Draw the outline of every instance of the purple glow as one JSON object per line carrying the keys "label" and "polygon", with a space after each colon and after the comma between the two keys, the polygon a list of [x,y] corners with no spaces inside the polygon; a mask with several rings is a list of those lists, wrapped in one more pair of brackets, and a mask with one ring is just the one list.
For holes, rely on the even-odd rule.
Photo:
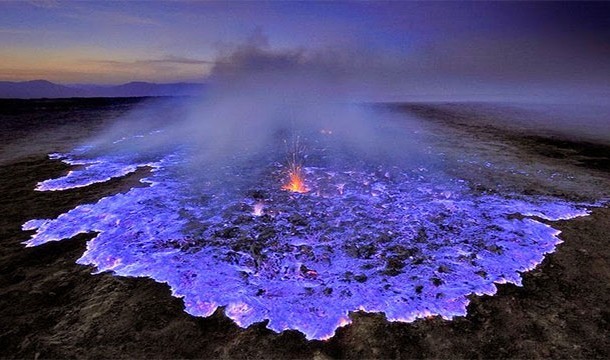
{"label": "purple glow", "polygon": [[102,183],[112,179],[124,176],[134,172],[141,166],[152,165],[150,164],[129,165],[109,162],[104,162],[104,160],[96,160],[77,162],[73,162],[65,158],[64,162],[73,165],[79,165],[84,166],[84,170],[74,171],[69,171],[67,175],[56,179],[50,179],[39,183],[35,189],[38,191],[55,191],[70,188],[74,188],[85,187],[95,183]]}
{"label": "purple glow", "polygon": [[127,174],[146,164],[155,169],[143,182],[150,186],[104,198],[93,204],[80,205],[54,219],[30,220],[22,228],[37,231],[25,245],[33,246],[69,238],[82,233],[98,232],[77,263],[96,266],[97,272],[110,271],[119,276],[148,277],[168,284],[174,296],[183,298],[186,312],[195,316],[209,316],[219,307],[242,328],[269,319],[268,328],[278,332],[289,329],[299,330],[309,339],[328,339],[341,326],[349,324],[349,311],[383,312],[390,321],[408,322],[431,315],[439,315],[446,319],[465,315],[469,294],[491,295],[496,292],[496,283],[522,284],[519,272],[531,270],[560,243],[559,231],[530,217],[534,216],[548,220],[567,219],[588,214],[581,206],[553,198],[474,194],[464,180],[451,178],[440,172],[424,168],[403,169],[351,164],[349,170],[314,167],[305,167],[308,194],[296,194],[281,190],[285,168],[276,163],[265,164],[262,177],[250,188],[237,191],[212,181],[194,181],[179,171],[184,161],[183,149],[152,162],[128,162],[127,156],[89,158],[67,155],[62,158],[68,164],[87,165],[63,177],[39,183],[38,190],[60,190],[84,186]]}

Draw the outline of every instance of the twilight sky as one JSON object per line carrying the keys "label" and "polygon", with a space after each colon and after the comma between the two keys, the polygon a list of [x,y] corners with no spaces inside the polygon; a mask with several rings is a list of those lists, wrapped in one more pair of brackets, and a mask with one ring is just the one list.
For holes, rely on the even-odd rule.
{"label": "twilight sky", "polygon": [[292,64],[286,68],[312,68],[389,94],[473,93],[515,94],[525,91],[568,93],[607,92],[610,88],[610,3],[479,3],[355,2],[349,3],[247,2],[101,2],[22,1],[18,2],[0,2],[0,80],[14,81],[44,79],[64,84],[77,83],[117,84],[132,81],[174,82],[179,81],[204,81],[220,71],[250,70]]}

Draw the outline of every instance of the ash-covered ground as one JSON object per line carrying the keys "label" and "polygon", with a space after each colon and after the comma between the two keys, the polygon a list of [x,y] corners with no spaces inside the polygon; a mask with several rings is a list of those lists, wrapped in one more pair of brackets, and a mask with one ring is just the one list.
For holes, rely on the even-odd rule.
{"label": "ash-covered ground", "polygon": [[[132,219],[119,212],[141,200],[158,201],[165,189],[152,191],[142,179],[167,179],[161,170],[151,174],[150,161],[135,166],[113,159],[104,163],[117,175],[108,180],[94,168],[81,178],[88,165],[72,158],[76,168],[46,156],[50,153],[68,154],[97,132],[130,112],[142,99],[111,100],[3,101],[2,120],[2,234],[2,300],[0,340],[5,357],[403,357],[602,357],[608,356],[608,213],[602,205],[610,189],[608,177],[610,146],[594,123],[569,133],[545,125],[559,118],[556,108],[525,108],[513,105],[469,104],[394,104],[379,106],[405,117],[405,131],[413,137],[424,137],[426,146],[407,149],[408,167],[386,154],[349,154],[343,159],[325,157],[326,142],[333,139],[327,131],[308,137],[304,173],[309,192],[296,195],[281,189],[286,173],[282,158],[265,157],[245,168],[220,168],[229,174],[258,174],[252,179],[229,178],[230,192],[212,181],[200,183],[202,197],[195,200],[188,194],[191,206],[176,204],[177,222],[193,232],[186,237],[158,236],[148,251],[136,253],[115,247],[135,235],[110,230],[99,217],[89,218],[78,210],[85,204],[98,204],[84,209],[128,221],[146,220],[149,207],[133,208]],[[53,240],[95,230],[114,251],[89,251],[88,263],[108,272],[91,275],[93,268],[75,264],[93,233],[44,244],[44,230],[37,248],[22,247],[33,234],[20,229],[30,219],[53,219],[72,210],[74,216]],[[207,263],[206,279],[217,269],[224,269],[214,283],[184,285],[189,268],[179,274],[180,282],[161,278],[143,264],[142,258],[157,257],[169,250],[183,254],[210,254],[191,261]],[[149,279],[114,277],[111,273],[149,277],[168,282],[175,295],[183,295],[189,312],[189,292],[206,293],[200,300],[219,300],[202,311],[211,317],[199,318],[184,314],[184,301],[172,297],[168,288]],[[523,286],[499,285],[497,295],[478,297],[469,293],[494,293],[494,282],[519,282],[518,272],[535,266],[556,244],[556,228],[562,243],[533,270],[523,274]],[[55,185],[47,179],[60,179],[71,171],[77,177],[62,191],[33,191],[37,187]],[[337,317],[321,330],[307,326],[324,324],[325,317],[307,315],[308,308],[337,311]],[[249,319],[248,299],[263,303],[261,311]],[[124,269],[107,255],[131,255]],[[589,209],[590,216],[561,221],[554,221]],[[338,318],[343,326],[327,341],[306,341],[332,335]],[[447,305],[447,299],[463,299],[455,309]],[[448,321],[432,315],[463,315]],[[390,322],[385,318],[411,321],[426,315],[412,323]],[[295,321],[274,326],[279,317]],[[230,305],[236,297],[248,307]],[[542,233],[540,241],[532,242],[532,234]],[[224,314],[244,326],[257,323],[243,330]],[[385,314],[372,314],[356,311],[360,308]],[[301,284],[298,292],[286,283]],[[180,183],[196,186],[189,178]],[[455,287],[458,279],[467,286]],[[466,314],[459,309],[469,303]],[[152,207],[157,214],[167,210]]]}

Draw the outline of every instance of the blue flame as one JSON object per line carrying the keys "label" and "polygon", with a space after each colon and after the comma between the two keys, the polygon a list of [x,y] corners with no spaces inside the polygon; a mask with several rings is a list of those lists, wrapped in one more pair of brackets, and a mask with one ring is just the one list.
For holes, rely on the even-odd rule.
{"label": "blue flame", "polygon": [[41,182],[36,190],[54,191],[87,186],[131,173],[143,165],[152,168],[150,176],[140,181],[148,185],[101,199],[96,203],[80,205],[54,219],[30,220],[22,228],[37,231],[25,245],[35,246],[85,233],[96,233],[78,263],[122,276],[147,277],[168,284],[174,296],[183,298],[187,313],[197,316],[209,316],[219,307],[241,327],[268,320],[267,327],[278,332],[289,329],[301,331],[309,339],[324,339],[332,337],[338,327],[349,324],[349,311],[383,312],[388,320],[408,322],[431,315],[439,315],[446,319],[465,315],[469,294],[494,294],[498,283],[521,284],[520,272],[531,270],[560,243],[559,231],[540,221],[567,219],[588,214],[582,206],[547,197],[484,195],[474,193],[466,181],[423,168],[405,169],[355,166],[347,171],[315,166],[305,168],[310,193],[294,194],[281,190],[282,168],[274,163],[266,165],[266,174],[252,188],[265,195],[250,196],[247,190],[237,192],[210,181],[196,182],[179,170],[185,161],[182,149],[151,161],[141,161],[123,154],[89,157],[82,151],[52,157],[80,167],[62,177]]}

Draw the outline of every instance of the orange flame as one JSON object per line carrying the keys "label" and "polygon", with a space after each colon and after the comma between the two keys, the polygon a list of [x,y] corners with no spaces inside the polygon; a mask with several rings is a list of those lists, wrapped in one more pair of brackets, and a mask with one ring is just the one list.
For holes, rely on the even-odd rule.
{"label": "orange flame", "polygon": [[282,189],[294,192],[301,193],[305,193],[309,191],[304,182],[304,179],[301,168],[294,166],[289,173],[289,183],[284,185]]}
{"label": "orange flame", "polygon": [[300,138],[297,136],[293,141],[292,145],[292,149],[289,149],[288,161],[289,171],[289,182],[282,187],[283,190],[287,190],[293,192],[301,193],[305,193],[309,191],[305,184],[303,175],[302,166],[304,158],[303,154],[304,148],[300,143]]}

